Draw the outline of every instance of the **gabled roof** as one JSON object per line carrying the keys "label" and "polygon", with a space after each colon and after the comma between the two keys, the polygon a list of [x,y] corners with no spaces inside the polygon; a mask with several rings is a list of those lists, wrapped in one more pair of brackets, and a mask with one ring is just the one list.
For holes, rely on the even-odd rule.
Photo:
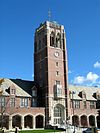
{"label": "gabled roof", "polygon": [[31,97],[31,95],[29,94],[19,86],[11,80],[6,78],[5,77],[3,84],[2,82],[1,88],[3,91],[3,95],[9,96],[8,95],[10,94],[6,92],[7,89],[13,85],[16,89],[16,96],[27,97]]}
{"label": "gabled roof", "polygon": [[75,93],[73,97],[73,99],[81,100],[82,99],[79,95],[80,92],[84,91],[86,95],[86,100],[91,100],[95,101],[98,100],[94,98],[93,95],[95,93],[98,91],[100,92],[100,88],[96,87],[91,87],[83,86],[69,85],[69,91],[72,91],[70,92],[74,91]]}
{"label": "gabled roof", "polygon": [[35,86],[36,87],[37,86],[35,82],[33,81],[26,80],[18,79],[10,79],[11,81],[20,87],[29,94],[32,95],[32,93],[31,89]]}

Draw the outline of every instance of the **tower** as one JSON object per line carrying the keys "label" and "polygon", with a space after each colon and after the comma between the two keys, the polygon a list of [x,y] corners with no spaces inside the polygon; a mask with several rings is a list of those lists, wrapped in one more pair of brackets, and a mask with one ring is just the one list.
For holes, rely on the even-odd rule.
{"label": "tower", "polygon": [[54,125],[59,126],[65,119],[66,121],[67,107],[67,96],[66,98],[67,92],[67,66],[66,47],[66,40],[64,26],[59,24],[55,22],[52,22],[46,21],[37,28],[35,32],[34,43],[34,80],[39,84],[38,99],[38,106],[42,106],[45,107],[46,126],[49,125]]}

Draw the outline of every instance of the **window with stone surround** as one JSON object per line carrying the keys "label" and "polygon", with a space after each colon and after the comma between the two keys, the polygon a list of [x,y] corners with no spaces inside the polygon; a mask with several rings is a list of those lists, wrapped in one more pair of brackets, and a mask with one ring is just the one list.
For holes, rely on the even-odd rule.
{"label": "window with stone surround", "polygon": [[37,107],[37,100],[38,99],[34,98],[32,100],[32,107]]}
{"label": "window with stone surround", "polygon": [[58,104],[55,108],[54,106],[54,124],[56,125],[57,124],[61,124],[61,123],[64,119],[64,107],[59,105]]}
{"label": "window with stone surround", "polygon": [[10,98],[10,107],[15,107],[15,98]]}
{"label": "window with stone surround", "polygon": [[74,108],[79,109],[80,107],[80,101],[76,100],[73,101],[74,107]]}
{"label": "window with stone surround", "polygon": [[84,110],[85,109],[87,108],[86,101],[83,101]]}
{"label": "window with stone surround", "polygon": [[14,95],[16,91],[15,89],[11,89],[11,94],[13,94]]}
{"label": "window with stone surround", "polygon": [[1,96],[0,97],[0,107],[4,107],[5,105],[5,97]]}
{"label": "window with stone surround", "polygon": [[94,109],[95,107],[95,102],[94,101],[90,101],[90,109]]}
{"label": "window with stone surround", "polygon": [[83,92],[82,97],[84,99],[86,99],[86,95],[85,92]]}
{"label": "window with stone surround", "polygon": [[21,101],[20,106],[23,107],[27,107],[28,105],[28,98],[21,98],[20,101],[21,99],[20,103]]}

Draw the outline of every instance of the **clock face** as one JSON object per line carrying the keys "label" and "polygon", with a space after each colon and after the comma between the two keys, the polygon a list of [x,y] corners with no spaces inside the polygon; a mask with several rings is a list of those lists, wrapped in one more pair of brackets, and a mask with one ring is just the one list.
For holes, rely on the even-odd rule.
{"label": "clock face", "polygon": [[56,58],[57,57],[59,56],[59,52],[55,52],[54,54]]}

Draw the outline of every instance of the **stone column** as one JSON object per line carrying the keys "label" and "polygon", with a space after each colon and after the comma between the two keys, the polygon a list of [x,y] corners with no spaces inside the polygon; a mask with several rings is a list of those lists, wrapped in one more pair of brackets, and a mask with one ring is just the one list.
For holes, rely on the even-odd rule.
{"label": "stone column", "polygon": [[79,127],[81,127],[81,117],[79,115]]}
{"label": "stone column", "polygon": [[24,116],[22,116],[21,119],[21,126],[23,130],[24,128]]}
{"label": "stone column", "polygon": [[95,116],[95,127],[97,127],[97,116]]}
{"label": "stone column", "polygon": [[12,129],[12,116],[9,116],[9,129]]}
{"label": "stone column", "polygon": [[45,116],[43,116],[43,127],[45,127]]}
{"label": "stone column", "polygon": [[90,125],[89,121],[89,117],[87,115],[87,124],[88,128]]}
{"label": "stone column", "polygon": [[33,129],[35,129],[36,125],[35,118],[33,115]]}

